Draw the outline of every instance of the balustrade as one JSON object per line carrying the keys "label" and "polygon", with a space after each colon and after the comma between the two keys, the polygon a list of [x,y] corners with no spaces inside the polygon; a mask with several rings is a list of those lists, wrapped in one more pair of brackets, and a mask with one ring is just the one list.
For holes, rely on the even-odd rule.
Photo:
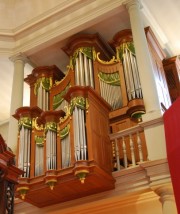
{"label": "balustrade", "polygon": [[110,139],[113,145],[113,154],[114,160],[113,158],[114,164],[114,170],[118,170],[125,169],[129,167],[135,166],[140,162],[147,161],[147,151],[145,139],[144,132],[143,128],[138,125],[131,128],[112,134],[110,134]]}

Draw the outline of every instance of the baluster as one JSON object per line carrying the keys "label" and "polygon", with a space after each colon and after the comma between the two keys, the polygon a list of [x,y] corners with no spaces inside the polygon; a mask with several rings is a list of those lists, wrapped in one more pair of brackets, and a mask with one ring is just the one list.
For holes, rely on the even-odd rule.
{"label": "baluster", "polygon": [[135,166],[136,165],[135,158],[134,147],[134,143],[132,139],[132,135],[131,134],[129,135],[130,139],[130,147],[132,162],[132,166]]}
{"label": "baluster", "polygon": [[113,140],[112,142],[112,148],[113,162],[113,170],[116,171],[117,169],[117,161],[116,157],[115,144]]}
{"label": "baluster", "polygon": [[117,169],[119,172],[120,168],[120,163],[119,150],[117,143],[117,137],[115,140],[115,150],[117,165]]}
{"label": "baluster", "polygon": [[127,168],[128,166],[127,156],[126,145],[124,137],[122,137],[122,141],[123,155],[124,163],[124,167]]}
{"label": "baluster", "polygon": [[142,147],[142,143],[140,137],[139,132],[137,132],[137,143],[138,147],[139,155],[140,162],[143,162],[143,158]]}

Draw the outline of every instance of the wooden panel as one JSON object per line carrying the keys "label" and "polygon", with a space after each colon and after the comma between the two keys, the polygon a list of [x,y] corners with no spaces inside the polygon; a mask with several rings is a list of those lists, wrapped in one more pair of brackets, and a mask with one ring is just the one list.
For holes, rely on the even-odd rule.
{"label": "wooden panel", "polygon": [[164,60],[163,63],[164,68],[167,81],[169,91],[171,98],[171,102],[174,102],[180,95],[180,60],[177,56],[167,59]]}
{"label": "wooden panel", "polygon": [[[67,201],[86,196],[92,194],[98,193],[103,191],[113,189],[115,180],[109,174],[105,172],[97,166],[93,165],[89,166],[91,167],[88,167],[90,172],[87,176],[84,184],[81,184],[77,177],[74,176],[72,168],[71,170],[63,170],[57,171],[57,182],[53,190],[49,190],[51,189],[45,184],[43,177],[38,182],[34,179],[29,180],[29,186],[31,186],[30,190],[26,196],[25,201],[26,201],[36,206],[41,207],[42,207],[62,202]],[[33,188],[33,187],[36,183],[36,187]],[[21,197],[19,196],[17,192],[17,197]],[[61,175],[63,171],[64,175]]]}
{"label": "wooden panel", "polygon": [[164,70],[162,61],[165,57],[165,55],[157,40],[150,27],[146,27],[148,28],[145,28],[146,36],[152,61],[153,69],[155,77],[160,102],[167,108],[171,105],[171,102],[168,88]]}
{"label": "wooden panel", "polygon": [[57,81],[56,84],[54,84],[50,91],[50,110],[54,110],[53,107],[53,102],[54,96],[62,92],[68,85],[70,86],[74,86],[74,71],[71,69],[69,69],[68,73],[66,75],[61,81]]}
{"label": "wooden panel", "polygon": [[127,119],[123,119],[119,121],[115,122],[111,124],[112,129],[112,133],[113,133],[124,130],[133,126],[137,125],[137,120],[134,120],[130,118],[125,118]]}

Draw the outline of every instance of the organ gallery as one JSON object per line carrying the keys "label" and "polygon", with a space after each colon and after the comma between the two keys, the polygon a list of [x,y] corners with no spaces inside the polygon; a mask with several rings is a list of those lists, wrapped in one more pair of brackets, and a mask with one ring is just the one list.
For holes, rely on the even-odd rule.
{"label": "organ gallery", "polygon": [[[132,134],[112,141],[108,135],[136,126],[141,120],[142,115],[146,112],[143,99],[143,92],[136,59],[136,55],[132,35],[130,30],[124,30],[116,34],[107,45],[99,34],[81,34],[73,36],[63,48],[64,52],[69,56],[69,64],[64,74],[56,65],[36,67],[32,72],[24,81],[29,84],[30,90],[30,107],[21,107],[16,110],[14,116],[18,121],[18,143],[17,166],[24,171],[23,175],[19,178],[19,183],[16,190],[16,195],[21,198],[34,205],[41,207],[93,194],[112,189],[115,187],[115,180],[112,175],[113,171],[135,166],[139,163],[147,160],[147,149],[143,130],[139,130]],[[162,109],[168,107],[170,101],[164,71],[159,69],[161,67],[158,52],[156,52],[159,47],[152,31],[148,28],[146,34],[152,59],[156,66],[155,72],[159,77],[157,84],[160,90]]]}

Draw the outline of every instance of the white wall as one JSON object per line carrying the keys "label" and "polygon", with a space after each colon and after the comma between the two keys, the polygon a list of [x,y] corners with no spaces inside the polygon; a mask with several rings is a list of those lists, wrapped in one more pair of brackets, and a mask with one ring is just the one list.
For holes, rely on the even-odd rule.
{"label": "white wall", "polygon": [[0,133],[3,138],[7,144],[8,135],[8,131],[9,121],[5,122],[7,123],[0,124]]}

